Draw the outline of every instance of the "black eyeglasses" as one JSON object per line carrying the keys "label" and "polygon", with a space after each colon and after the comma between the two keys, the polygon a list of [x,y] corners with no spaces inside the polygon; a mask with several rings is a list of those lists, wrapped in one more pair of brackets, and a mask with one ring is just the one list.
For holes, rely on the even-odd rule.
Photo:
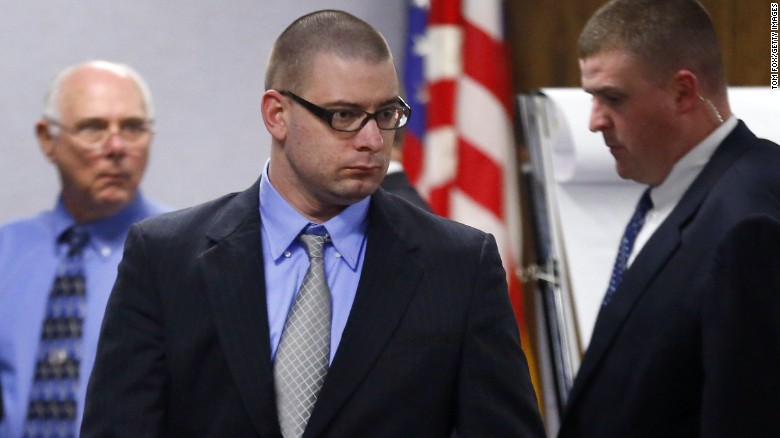
{"label": "black eyeglasses", "polygon": [[386,130],[395,130],[401,128],[406,125],[411,113],[411,109],[407,103],[398,96],[398,104],[401,106],[393,106],[383,109],[376,113],[370,113],[365,111],[354,109],[342,109],[330,110],[323,108],[304,99],[287,90],[281,91],[281,93],[295,101],[319,118],[324,121],[334,130],[345,132],[353,132],[358,131],[364,127],[371,118],[375,120],[379,129]]}

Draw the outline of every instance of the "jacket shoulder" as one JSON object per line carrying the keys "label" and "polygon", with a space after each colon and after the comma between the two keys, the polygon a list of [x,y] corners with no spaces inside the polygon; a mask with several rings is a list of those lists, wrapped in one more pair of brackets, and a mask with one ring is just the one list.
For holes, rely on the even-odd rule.
{"label": "jacket shoulder", "polygon": [[473,227],[435,214],[419,208],[397,197],[384,193],[374,195],[375,202],[379,208],[382,217],[394,228],[403,240],[416,241],[425,246],[454,249],[466,246],[481,245],[488,237],[488,233]]}
{"label": "jacket shoulder", "polygon": [[248,190],[243,192],[231,193],[198,205],[161,214],[144,220],[134,226],[147,235],[154,236],[184,236],[201,235],[208,230],[222,223],[237,223],[250,212],[255,211],[259,216],[259,202],[257,198],[257,191]]}

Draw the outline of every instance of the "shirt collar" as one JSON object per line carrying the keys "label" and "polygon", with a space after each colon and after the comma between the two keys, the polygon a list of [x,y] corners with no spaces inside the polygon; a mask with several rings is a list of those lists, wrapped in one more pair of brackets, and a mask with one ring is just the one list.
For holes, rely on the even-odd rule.
{"label": "shirt collar", "polygon": [[705,138],[675,164],[667,178],[659,185],[652,189],[650,195],[653,202],[654,209],[662,209],[666,206],[677,202],[703,169],[719,146],[737,125],[738,121],[733,115]]}
{"label": "shirt collar", "polygon": [[386,174],[396,173],[401,172],[404,170],[403,166],[401,162],[395,160],[391,160],[389,163],[388,168]]}
{"label": "shirt collar", "polygon": [[[130,204],[112,216],[89,222],[83,224],[91,238],[86,246],[95,248],[108,246],[115,247],[124,243],[127,231],[132,224],[146,217],[146,202],[140,190]],[[76,223],[70,212],[65,208],[61,195],[53,211],[52,220],[55,237],[59,238],[63,232]]]}
{"label": "shirt collar", "polygon": [[[260,211],[262,226],[267,237],[273,261],[278,260],[291,245],[297,241],[298,235],[311,222],[295,210],[275,189],[267,176],[269,163],[267,162],[260,181],[259,198]],[[352,269],[356,268],[365,238],[367,226],[367,215],[371,197],[367,197],[350,205],[334,217],[322,224],[326,228],[335,249]]]}

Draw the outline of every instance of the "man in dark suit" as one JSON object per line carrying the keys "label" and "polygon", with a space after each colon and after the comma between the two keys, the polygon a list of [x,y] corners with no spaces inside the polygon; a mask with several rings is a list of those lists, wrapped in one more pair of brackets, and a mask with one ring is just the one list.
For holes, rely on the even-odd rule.
{"label": "man in dark suit", "polygon": [[618,264],[568,400],[559,432],[561,437],[780,436],[780,375],[777,371],[780,355],[778,311],[780,292],[778,243],[765,240],[777,237],[780,214],[780,147],[769,141],[760,139],[730,113],[720,52],[712,22],[703,7],[695,0],[615,0],[602,7],[587,23],[580,37],[580,60],[583,88],[593,96],[590,130],[602,132],[621,176],[649,185],[650,209],[643,221],[633,222],[633,232],[641,226],[632,249],[628,231],[620,246],[628,261]]}
{"label": "man in dark suit", "polygon": [[[544,436],[544,432],[507,292],[505,277],[493,236],[435,216],[377,189],[386,171],[394,130],[405,125],[410,110],[398,96],[399,86],[393,59],[382,36],[364,21],[341,11],[319,11],[296,20],[277,39],[267,68],[261,115],[272,137],[272,154],[259,181],[244,192],[139,224],[131,230],[116,284],[106,311],[95,368],[90,380],[82,436],[165,436],[448,437],[455,431],[463,436]],[[326,277],[331,307],[327,345],[291,347],[287,332],[301,321],[299,299],[323,288],[322,283],[311,279],[307,251],[314,270],[317,257]],[[288,386],[279,369],[282,349],[287,354],[305,356],[306,370]],[[293,387],[320,371],[322,347],[327,354],[325,381],[314,379],[313,390]],[[300,397],[311,405],[291,416],[287,400]],[[310,240],[317,240],[325,246],[308,251]]]}

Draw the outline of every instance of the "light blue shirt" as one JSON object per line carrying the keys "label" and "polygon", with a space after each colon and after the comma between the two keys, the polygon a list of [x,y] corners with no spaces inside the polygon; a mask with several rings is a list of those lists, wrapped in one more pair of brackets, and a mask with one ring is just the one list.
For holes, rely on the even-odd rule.
{"label": "light blue shirt", "polygon": [[[272,355],[274,359],[288,313],[309,266],[309,260],[304,246],[297,237],[310,222],[286,202],[273,187],[265,171],[261,178],[259,194],[262,225],[262,246],[266,285],[266,293]],[[341,213],[324,223],[332,244],[326,244],[324,250],[324,266],[328,285],[331,292],[332,308],[330,363],[335,355],[355,297],[364,259],[366,242],[367,216],[370,198],[366,198],[345,208]]]}
{"label": "light blue shirt", "polygon": [[[48,296],[65,246],[56,243],[58,237],[75,222],[60,200],[54,209],[32,217],[11,222],[0,227],[0,375],[5,412],[5,417],[0,424],[0,437],[16,438],[22,436],[34,372],[35,360]],[[90,239],[83,253],[86,282],[86,315],[83,328],[82,361],[80,365],[80,381],[77,405],[77,431],[82,418],[87,383],[93,366],[99,332],[105,307],[116,277],[118,264],[122,257],[125,238],[131,224],[147,217],[163,212],[163,208],[145,199],[139,194],[130,205],[111,217],[85,224]]]}

